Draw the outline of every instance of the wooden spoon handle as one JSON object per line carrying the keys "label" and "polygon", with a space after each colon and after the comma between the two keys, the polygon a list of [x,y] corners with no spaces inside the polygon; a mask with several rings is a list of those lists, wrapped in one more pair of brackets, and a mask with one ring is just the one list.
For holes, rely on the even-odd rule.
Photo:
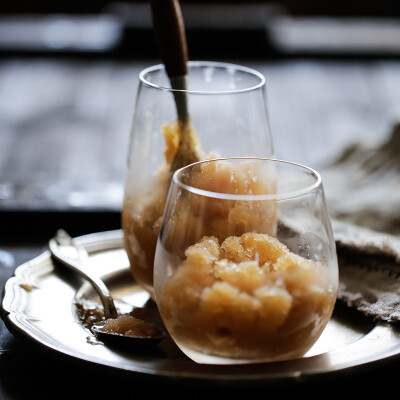
{"label": "wooden spoon handle", "polygon": [[168,76],[171,78],[179,77],[187,75],[187,64],[188,56],[186,39],[183,20],[180,5],[178,0],[150,0],[152,12],[153,23],[155,34],[161,57],[165,66]]}

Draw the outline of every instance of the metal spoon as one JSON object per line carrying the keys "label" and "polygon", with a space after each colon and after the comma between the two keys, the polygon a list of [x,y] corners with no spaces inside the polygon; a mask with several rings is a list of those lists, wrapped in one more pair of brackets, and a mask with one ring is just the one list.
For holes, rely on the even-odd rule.
{"label": "metal spoon", "polygon": [[[86,249],[73,243],[73,240],[65,230],[58,230],[54,238],[49,241],[49,248],[53,258],[60,262],[65,266],[77,273],[88,281],[97,292],[103,305],[105,319],[116,319],[118,315],[113,299],[108,289],[104,283],[99,277],[92,274],[85,266],[88,256]],[[101,325],[93,325],[92,330],[96,337],[102,341],[112,344],[135,345],[149,345],[156,344],[163,340],[166,335],[164,331],[158,330],[159,335],[150,337],[144,336],[135,336],[116,333],[103,330]]]}

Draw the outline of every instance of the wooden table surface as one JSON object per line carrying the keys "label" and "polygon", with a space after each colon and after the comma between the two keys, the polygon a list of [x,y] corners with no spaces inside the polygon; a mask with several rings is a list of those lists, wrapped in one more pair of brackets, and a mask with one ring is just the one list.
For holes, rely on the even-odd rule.
{"label": "wooden table surface", "polygon": [[[48,240],[57,226],[70,223],[74,235],[119,227],[119,211],[121,203],[128,142],[139,72],[143,67],[154,64],[157,60],[143,60],[139,62],[88,61],[39,59],[3,59],[0,63],[0,213],[2,220],[0,231],[0,286],[12,275],[15,267],[44,251]],[[269,99],[270,119],[277,157],[307,164],[316,168],[340,152],[346,144],[359,140],[373,145],[384,140],[400,113],[400,62],[387,60],[347,61],[288,60],[284,61],[248,61],[226,60],[256,68],[266,76]],[[133,398],[157,397],[169,392],[176,397],[189,397],[195,393],[209,397],[257,394],[256,389],[251,387],[233,391],[229,388],[177,387],[172,384],[155,386],[131,377],[119,377],[109,372],[88,370],[84,365],[69,363],[13,336],[0,321],[0,399],[54,398],[61,393],[71,396],[76,394],[78,381],[84,386],[78,399],[90,394],[104,399],[104,384],[116,391],[117,396],[128,395]],[[375,365],[373,369],[331,378],[316,385],[301,383],[261,391],[262,396],[308,395],[312,398],[331,398],[339,396],[357,399],[372,393],[390,393],[396,385],[399,362]]]}
{"label": "wooden table surface", "polygon": [[[12,59],[0,62],[0,208],[98,208],[119,209],[121,202],[129,136],[139,72],[142,68],[155,64],[157,60],[135,62],[39,60]],[[266,76],[269,102],[270,121],[277,157],[317,167],[342,149],[345,144],[355,140],[375,143],[383,141],[400,112],[400,61],[350,61],[346,62],[302,60],[269,62],[237,60],[226,60],[256,68]]]}

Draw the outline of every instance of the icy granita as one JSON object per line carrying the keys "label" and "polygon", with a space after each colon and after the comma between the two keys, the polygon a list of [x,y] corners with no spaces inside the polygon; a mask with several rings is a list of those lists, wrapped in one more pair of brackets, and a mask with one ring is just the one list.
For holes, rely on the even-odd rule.
{"label": "icy granita", "polygon": [[[122,212],[122,222],[124,233],[124,245],[129,258],[132,272],[135,278],[154,298],[153,277],[153,268],[155,251],[158,237],[160,230],[169,187],[174,170],[178,166],[183,166],[190,163],[193,159],[184,159],[180,156],[176,157],[178,147],[179,125],[175,124],[165,124],[163,128],[166,145],[164,153],[165,163],[155,175],[149,180],[147,188],[135,197],[130,197],[125,199]],[[185,229],[186,247],[193,244],[203,236],[213,235],[222,240],[231,235],[240,235],[246,232],[256,230],[273,234],[276,225],[275,206],[274,201],[260,202],[256,206],[250,203],[208,200],[204,199],[199,200],[189,195],[186,202],[182,203],[178,219],[173,227],[177,232],[181,229]],[[255,164],[243,162],[239,165],[233,165],[227,161],[219,163],[218,167],[211,163],[201,163],[195,171],[186,179],[186,183],[203,190],[234,194],[261,194],[272,193],[276,190],[273,179],[265,179],[265,173],[271,174]],[[170,235],[170,246],[178,245],[173,238],[182,236],[178,233]],[[216,158],[216,154],[208,154],[204,159]],[[201,222],[198,216],[199,209],[202,213]],[[200,150],[196,154],[202,154]]]}
{"label": "icy granita", "polygon": [[[214,236],[221,242],[231,235],[239,236],[245,233],[255,231],[275,235],[277,223],[276,200],[272,199],[263,199],[255,201],[236,200],[237,196],[253,196],[274,194],[276,190],[276,184],[274,170],[267,165],[253,161],[231,162],[227,160],[220,160],[216,163],[207,161],[193,165],[189,173],[181,172],[179,178],[183,184],[197,189],[193,192],[179,189],[178,200],[174,205],[172,215],[165,215],[169,223],[165,225],[164,234],[164,248],[169,252],[183,257],[185,249],[199,241],[204,236]],[[198,195],[198,191],[216,194],[220,197]],[[174,192],[171,197],[176,197]]]}
{"label": "icy granita", "polygon": [[[331,315],[335,304],[337,285],[333,283],[325,267],[319,262],[306,259],[290,251],[287,246],[269,234],[248,232],[238,236],[233,234],[222,241],[214,236],[205,236],[186,249],[183,260],[172,270],[166,264],[165,281],[156,284],[164,285],[157,293],[158,307],[169,332],[182,349],[220,357],[235,358],[243,360],[279,360],[303,356],[319,337]],[[168,265],[168,255],[160,254]]]}
{"label": "icy granita", "polygon": [[[124,233],[124,244],[130,263],[130,267],[134,277],[154,298],[153,279],[153,267],[156,244],[161,225],[163,213],[173,172],[177,169],[193,162],[198,161],[199,157],[204,158],[197,136],[189,120],[184,130],[180,123],[164,123],[161,127],[165,140],[164,163],[149,180],[146,188],[135,196],[127,196],[122,207],[122,226]],[[180,138],[185,135],[185,146],[180,145]],[[191,147],[192,151],[188,151],[187,147]]]}

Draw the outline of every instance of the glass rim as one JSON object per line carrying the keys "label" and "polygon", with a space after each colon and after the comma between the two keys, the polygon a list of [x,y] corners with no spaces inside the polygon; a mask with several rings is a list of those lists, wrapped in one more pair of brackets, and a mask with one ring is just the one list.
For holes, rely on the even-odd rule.
{"label": "glass rim", "polygon": [[254,91],[265,86],[266,80],[263,74],[252,68],[236,64],[216,61],[188,61],[188,67],[216,67],[224,69],[232,68],[239,71],[255,76],[260,79],[260,83],[241,89],[219,90],[194,90],[174,89],[170,87],[158,85],[150,81],[145,78],[146,74],[159,70],[165,70],[164,64],[159,64],[148,67],[142,70],[139,74],[140,81],[147,86],[160,90],[173,93],[174,92],[181,92],[190,94],[205,95],[219,95],[243,93]]}
{"label": "glass rim", "polygon": [[[173,183],[182,188],[192,193],[203,196],[225,200],[248,201],[259,201],[274,200],[279,201],[293,199],[310,193],[322,185],[322,179],[320,173],[315,170],[314,169],[299,163],[273,158],[251,157],[227,157],[225,158],[218,158],[200,161],[190,164],[175,171],[172,178]],[[294,166],[302,169],[314,176],[315,180],[312,184],[308,185],[303,188],[282,193],[264,194],[255,194],[251,195],[243,194],[232,194],[215,192],[197,188],[186,184],[180,180],[179,175],[185,170],[191,168],[196,165],[212,162],[223,161],[229,161],[232,160],[249,160],[270,161],[277,164],[285,164]]]}

